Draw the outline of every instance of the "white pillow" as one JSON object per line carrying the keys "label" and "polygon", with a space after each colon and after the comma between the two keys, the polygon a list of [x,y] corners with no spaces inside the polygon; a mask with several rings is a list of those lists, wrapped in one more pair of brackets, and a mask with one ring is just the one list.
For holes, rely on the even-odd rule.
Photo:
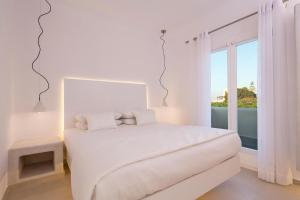
{"label": "white pillow", "polygon": [[87,130],[88,128],[88,127],[87,123],[83,123],[78,121],[75,123],[75,127],[78,129],[83,130]]}
{"label": "white pillow", "polygon": [[134,118],[130,118],[132,119],[121,119],[122,123],[128,125],[136,125],[137,123],[136,124],[136,119]]}
{"label": "white pillow", "polygon": [[86,116],[85,114],[78,114],[76,115],[75,116],[75,120],[76,122],[87,123]]}
{"label": "white pillow", "polygon": [[114,117],[117,121],[118,120],[122,117],[122,114],[120,113],[114,113]]}
{"label": "white pillow", "polygon": [[98,130],[103,129],[116,128],[117,126],[116,122],[114,118],[114,113],[110,112],[112,113],[104,113],[94,114],[90,114],[86,116],[88,128],[88,130]]}
{"label": "white pillow", "polygon": [[137,125],[141,125],[148,124],[156,123],[155,112],[152,110],[147,110],[145,111],[137,111],[133,112],[134,115],[136,119]]}
{"label": "white pillow", "polygon": [[130,112],[126,112],[122,113],[122,117],[120,118],[126,119],[130,119],[134,118],[134,116],[133,112],[129,111]]}
{"label": "white pillow", "polygon": [[[75,120],[76,122],[87,123],[87,118],[86,120],[87,115],[90,115],[88,114],[78,114],[75,116]],[[123,116],[121,115],[123,114],[116,112],[114,114],[113,112],[114,118],[114,119],[118,120],[119,119]]]}
{"label": "white pillow", "polygon": [[123,120],[115,120],[117,125],[119,126],[124,123],[121,121]]}

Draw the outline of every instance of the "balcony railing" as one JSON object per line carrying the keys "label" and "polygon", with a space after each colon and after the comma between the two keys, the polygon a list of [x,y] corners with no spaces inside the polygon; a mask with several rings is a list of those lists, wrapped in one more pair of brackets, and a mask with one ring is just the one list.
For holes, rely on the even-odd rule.
{"label": "balcony railing", "polygon": [[[244,147],[253,149],[257,149],[257,108],[238,108],[238,133],[241,139],[243,148]],[[212,111],[211,116],[212,127],[217,128],[228,129],[228,108],[226,107],[212,107]]]}

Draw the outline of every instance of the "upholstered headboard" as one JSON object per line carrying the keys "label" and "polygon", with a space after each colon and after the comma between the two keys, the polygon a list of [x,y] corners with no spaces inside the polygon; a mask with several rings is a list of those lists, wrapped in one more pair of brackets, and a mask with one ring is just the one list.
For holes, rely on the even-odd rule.
{"label": "upholstered headboard", "polygon": [[87,80],[72,78],[65,78],[64,81],[64,129],[73,128],[74,124],[74,115],[82,113],[94,113],[105,112],[118,111],[120,112],[125,111],[145,109],[147,108],[147,89],[146,84],[142,83],[129,82],[115,81],[93,80]]}

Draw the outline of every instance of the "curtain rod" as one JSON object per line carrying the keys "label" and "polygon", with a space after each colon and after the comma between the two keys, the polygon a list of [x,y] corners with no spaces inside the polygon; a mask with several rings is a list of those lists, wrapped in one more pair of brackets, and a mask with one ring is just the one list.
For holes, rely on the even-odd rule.
{"label": "curtain rod", "polygon": [[222,26],[208,32],[208,34],[211,34],[217,31],[227,27],[236,23],[242,21],[255,15],[259,13],[257,12],[253,12],[255,13],[252,13],[248,15],[238,19],[234,21]]}
{"label": "curtain rod", "polygon": [[[242,21],[255,15],[259,13],[257,12],[253,12],[255,13],[252,13],[248,15],[238,19],[229,23],[214,29],[208,32],[208,34],[211,34],[222,29],[223,29],[236,23]],[[194,37],[193,39],[195,42],[198,38],[199,37]],[[186,43],[187,45],[190,41],[188,40],[184,42]]]}
{"label": "curtain rod", "polygon": [[[223,29],[236,23],[244,20],[258,14],[257,10],[256,12],[255,12],[243,17],[229,23],[219,27],[208,32],[208,34],[211,34],[222,29]],[[195,42],[198,38],[199,37],[194,37],[193,39]],[[190,41],[188,40],[184,42],[186,43],[187,45]],[[283,0],[283,4],[284,3],[290,0]]]}

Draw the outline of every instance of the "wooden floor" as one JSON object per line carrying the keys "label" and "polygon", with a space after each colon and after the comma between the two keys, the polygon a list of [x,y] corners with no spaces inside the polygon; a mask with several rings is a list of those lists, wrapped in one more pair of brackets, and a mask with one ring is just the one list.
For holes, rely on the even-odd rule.
{"label": "wooden floor", "polygon": [[[256,177],[256,173],[248,170],[243,169],[241,173],[198,199],[199,200],[270,200],[300,200],[300,185],[285,186],[285,187],[267,183],[259,180]],[[68,174],[65,176],[55,176],[20,184],[9,188],[5,195],[4,200],[71,200],[70,175]]]}

